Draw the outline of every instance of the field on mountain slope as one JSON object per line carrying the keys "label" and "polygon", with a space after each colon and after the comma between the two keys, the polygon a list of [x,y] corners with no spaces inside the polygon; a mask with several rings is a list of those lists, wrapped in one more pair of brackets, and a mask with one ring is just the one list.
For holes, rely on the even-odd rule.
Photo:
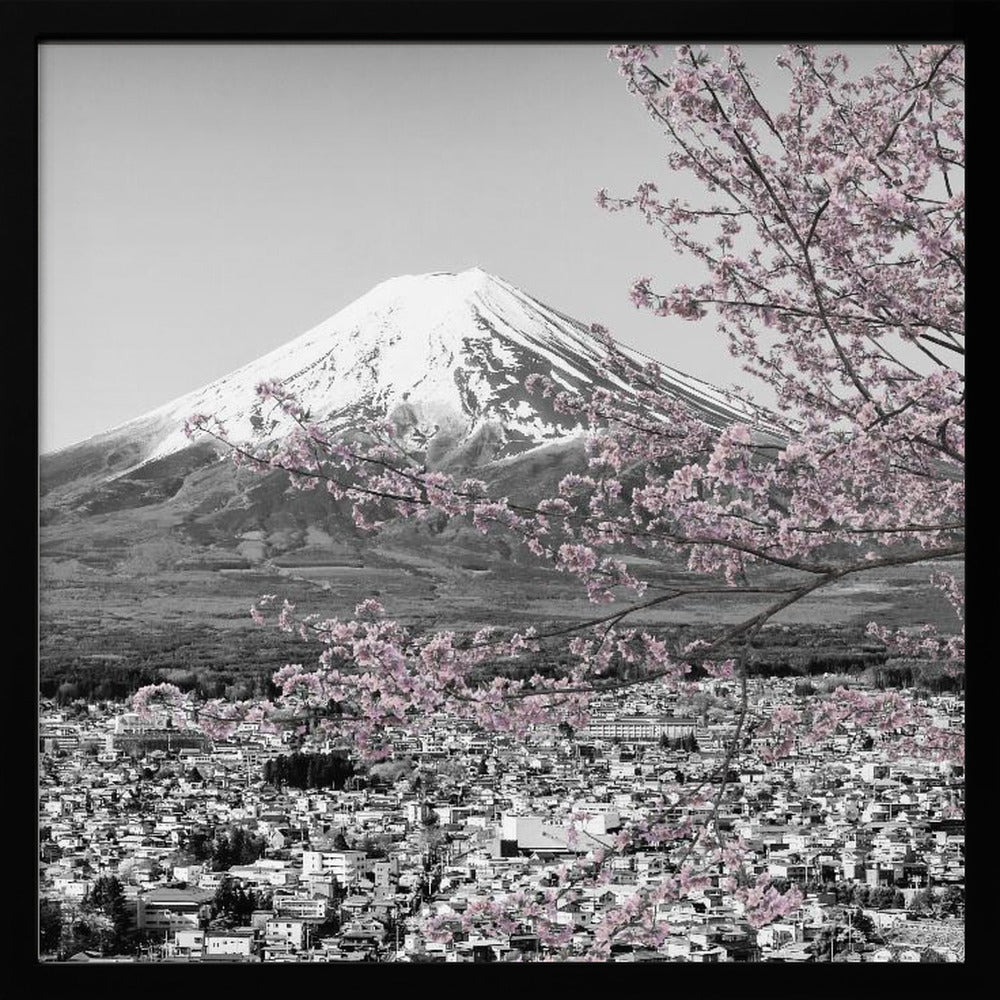
{"label": "field on mountain slope", "polygon": [[[146,671],[145,682],[192,670],[233,683],[243,677],[264,677],[287,662],[309,662],[318,655],[318,648],[270,627],[254,626],[248,607],[265,592],[291,599],[301,614],[350,616],[357,601],[376,595],[391,615],[418,630],[435,629],[473,630],[486,625],[548,627],[586,621],[622,606],[591,606],[568,576],[504,559],[490,548],[471,556],[467,547],[455,547],[453,562],[443,556],[448,539],[428,538],[395,550],[384,538],[378,546],[350,551],[330,546],[320,529],[312,529],[309,546],[254,565],[233,553],[200,551],[173,541],[150,540],[107,570],[69,556],[44,555],[41,561],[40,624],[40,675],[55,683],[101,664]],[[764,667],[819,662],[865,664],[874,653],[863,627],[872,619],[898,626],[931,622],[950,629],[949,608],[927,581],[932,567],[881,570],[831,586],[782,613],[762,635],[756,657]],[[742,620],[764,607],[748,594],[691,596],[630,617],[631,624],[658,631],[711,629]],[[676,586],[686,576],[676,568],[650,567],[643,567],[654,587]],[[160,568],[165,556],[177,557],[174,569]],[[706,580],[686,581],[704,587]]]}

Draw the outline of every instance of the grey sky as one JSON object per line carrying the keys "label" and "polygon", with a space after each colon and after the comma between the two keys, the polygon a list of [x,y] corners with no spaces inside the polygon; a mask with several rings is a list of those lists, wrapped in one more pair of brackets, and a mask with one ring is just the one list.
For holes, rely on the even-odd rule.
{"label": "grey sky", "polygon": [[[631,279],[648,273],[664,286],[701,276],[635,215],[604,213],[592,200],[599,187],[623,195],[648,178],[668,194],[693,195],[692,182],[671,175],[664,162],[666,144],[606,57],[605,45],[303,45],[47,44],[40,47],[40,448],[58,449],[155,408],[244,364],[302,333],[390,276],[481,266],[581,320],[603,322],[618,339],[686,372],[725,386],[743,377],[709,324],[658,319],[635,309],[626,298]],[[752,48],[751,61],[777,89],[774,46]]]}

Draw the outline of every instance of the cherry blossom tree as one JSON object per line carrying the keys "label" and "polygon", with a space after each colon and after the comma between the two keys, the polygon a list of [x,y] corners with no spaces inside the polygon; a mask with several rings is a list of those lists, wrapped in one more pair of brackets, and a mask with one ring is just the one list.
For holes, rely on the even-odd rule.
{"label": "cherry blossom tree", "polygon": [[[873,638],[900,654],[942,660],[953,670],[964,670],[963,587],[948,566],[964,557],[964,53],[961,45],[894,46],[883,65],[858,77],[845,56],[792,45],[776,59],[789,80],[786,106],[768,108],[741,51],[678,47],[672,59],[650,45],[620,45],[609,52],[630,90],[665,136],[670,170],[696,177],[705,196],[698,204],[663,195],[651,180],[624,198],[599,191],[596,202],[607,210],[637,212],[679,254],[701,262],[705,281],[666,289],[650,276],[635,280],[630,295],[637,307],[702,323],[718,332],[749,375],[770,387],[777,404],[768,412],[734,389],[744,420],[712,427],[668,392],[655,363],[639,370],[602,327],[592,327],[612,373],[635,389],[630,403],[603,389],[580,395],[536,374],[526,388],[589,425],[587,474],[566,475],[554,497],[492,496],[485,483],[429,467],[389,421],[337,437],[276,381],[258,386],[261,436],[235,443],[211,415],[194,414],[186,429],[221,441],[241,466],[260,472],[284,471],[297,490],[325,489],[334,501],[351,503],[357,528],[375,532],[390,519],[456,518],[512,539],[553,572],[574,576],[600,613],[562,627],[419,633],[368,598],[347,619],[302,615],[275,594],[262,596],[250,613],[316,646],[311,662],[286,666],[274,676],[281,696],[273,703],[196,702],[169,684],[145,688],[134,697],[135,709],[164,711],[221,736],[246,719],[311,733],[348,729],[361,753],[374,760],[389,754],[391,727],[431,725],[442,717],[471,720],[488,730],[522,735],[536,725],[583,725],[594,697],[652,684],[686,699],[727,677],[739,696],[718,768],[700,784],[666,790],[616,836],[601,839],[562,870],[557,889],[499,899],[428,924],[428,934],[446,936],[456,928],[533,926],[556,956],[572,955],[572,934],[558,912],[572,895],[611,881],[606,861],[623,850],[654,849],[665,859],[664,877],[605,913],[588,957],[606,957],[615,941],[660,945],[668,935],[670,906],[709,885],[721,887],[753,928],[794,910],[802,900],[795,888],[783,894],[746,866],[745,844],[723,833],[720,816],[732,767],[752,728],[759,755],[770,761],[846,730],[872,735],[887,754],[960,759],[963,741],[905,693],[837,689],[806,711],[791,698],[750,703],[747,662],[752,641],[783,610],[842,581],[895,567],[923,564],[956,615],[956,630],[868,628]],[[739,593],[757,604],[743,621],[683,643],[630,624],[630,615],[672,602]],[[690,582],[666,588],[650,583],[636,565],[686,563]],[[569,664],[559,675],[511,671],[555,648]]]}

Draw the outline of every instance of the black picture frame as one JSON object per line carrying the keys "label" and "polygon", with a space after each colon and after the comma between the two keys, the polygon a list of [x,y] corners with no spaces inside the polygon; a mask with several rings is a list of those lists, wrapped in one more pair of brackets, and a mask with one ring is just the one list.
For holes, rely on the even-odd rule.
{"label": "black picture frame", "polygon": [[[0,183],[8,258],[6,263],[8,378],[18,392],[7,420],[8,470],[38,469],[37,366],[34,380],[19,367],[38,355],[38,45],[45,42],[152,41],[345,41],[610,42],[626,40],[867,42],[960,40],[969,47],[969,73],[983,88],[991,3],[894,0],[833,2],[594,0],[0,0],[0,71],[3,81]],[[8,728],[18,807],[7,814],[16,835],[8,848],[19,891],[8,895],[8,913],[14,918],[6,955],[45,992],[58,996],[108,985],[156,991],[196,981],[199,986],[271,990],[285,985],[287,976],[326,974],[325,987],[344,987],[343,972],[302,968],[195,970],[162,966],[78,969],[37,963],[37,839],[36,769],[24,745],[38,739],[37,723],[18,704],[36,701],[37,610],[34,624],[16,608],[17,634],[32,637],[14,646],[7,665],[16,682]],[[650,969],[558,967],[554,973],[535,965],[530,976],[517,967],[500,974],[531,988],[566,987],[566,975],[585,991],[626,984],[665,990],[683,984],[716,993],[759,994],[781,988],[795,994],[873,995],[888,988],[960,989],[985,953],[971,944],[983,936],[975,923],[986,889],[970,893],[968,960],[964,966],[874,967],[826,966],[823,970],[741,966],[708,970],[671,966],[668,979],[649,981]],[[443,987],[450,978],[479,988],[483,968],[387,968],[350,970],[351,985],[366,989]],[[22,593],[21,575],[37,564],[38,507],[28,515],[30,486],[12,484],[16,521],[7,529],[13,543],[14,595]],[[985,96],[970,85],[969,112],[975,122],[985,121]],[[968,720],[972,746],[982,710],[971,697]],[[974,785],[986,783],[985,768],[975,764],[968,770]],[[970,838],[981,864],[986,831]],[[974,470],[970,498],[985,490]],[[971,573],[980,573],[974,548],[968,559]],[[971,794],[973,818],[984,812]],[[973,149],[986,146],[973,129]],[[989,682],[973,680],[981,697]],[[992,748],[983,747],[978,760],[987,761]],[[971,392],[972,410],[984,407]],[[977,198],[974,168],[970,195]],[[970,504],[974,524],[979,500]],[[974,650],[976,625],[969,625]]]}

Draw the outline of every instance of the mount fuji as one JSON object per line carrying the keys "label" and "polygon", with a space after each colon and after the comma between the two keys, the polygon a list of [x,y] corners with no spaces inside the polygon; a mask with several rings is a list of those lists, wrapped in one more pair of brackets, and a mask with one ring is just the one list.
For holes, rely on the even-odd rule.
{"label": "mount fuji", "polygon": [[[602,386],[626,402],[635,390],[607,368],[608,348],[588,327],[479,268],[459,272],[401,276],[384,282],[308,332],[234,372],[132,420],[40,459],[42,527],[56,528],[61,551],[95,531],[126,542],[138,532],[148,538],[156,525],[170,536],[205,546],[232,549],[254,531],[264,540],[257,552],[276,555],[300,544],[309,523],[324,522],[330,536],[353,534],[330,510],[328,498],[286,493],[284,476],[239,475],[206,439],[192,443],[183,433],[184,420],[195,412],[218,416],[233,441],[249,441],[260,419],[254,387],[263,380],[276,379],[293,392],[315,420],[344,433],[374,418],[388,418],[422,448],[429,466],[461,470],[474,468],[478,477],[497,484],[512,481],[545,489],[583,461],[583,426],[523,386],[529,375],[539,373],[572,391]],[[740,419],[768,428],[764,413],[702,381],[661,365],[662,389],[712,426]],[[622,347],[626,360],[639,372],[650,359]]]}

